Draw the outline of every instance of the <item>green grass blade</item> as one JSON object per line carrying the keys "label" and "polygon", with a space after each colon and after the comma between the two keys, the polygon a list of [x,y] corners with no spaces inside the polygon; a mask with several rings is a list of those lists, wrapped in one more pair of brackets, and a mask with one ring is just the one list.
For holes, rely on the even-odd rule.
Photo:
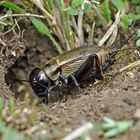
{"label": "green grass blade", "polygon": [[123,10],[125,6],[124,7],[124,2],[121,0],[111,0],[114,6],[119,10]]}
{"label": "green grass blade", "polygon": [[2,140],[17,140],[17,139],[21,140],[21,139],[18,134],[18,131],[15,129],[7,129],[2,138]]}
{"label": "green grass blade", "polygon": [[82,0],[72,0],[71,5],[73,8],[78,8],[76,7],[81,6],[84,1]]}
{"label": "green grass blade", "polygon": [[2,98],[0,96],[0,120],[2,116],[2,111],[4,106],[4,102]]}
{"label": "green grass blade", "polygon": [[51,3],[53,1],[48,0],[44,0],[44,6],[47,10],[48,12],[52,14],[52,10]]}
{"label": "green grass blade", "polygon": [[129,25],[129,19],[127,15],[124,15],[122,18],[121,25],[123,29],[128,29]]}
{"label": "green grass blade", "polygon": [[0,121],[0,133],[4,133],[6,131],[6,127],[4,123]]}
{"label": "green grass blade", "polygon": [[136,46],[139,47],[140,47],[140,38],[138,41],[137,39]]}
{"label": "green grass blade", "polygon": [[32,23],[40,33],[41,33],[48,36],[50,35],[50,31],[48,27],[40,20],[36,18],[32,17],[33,18],[30,18]]}
{"label": "green grass blade", "polygon": [[111,11],[109,7],[109,4],[107,3],[103,3],[101,7],[101,10],[107,23],[110,23],[111,21]]}
{"label": "green grass blade", "polygon": [[18,6],[10,2],[2,1],[1,3],[0,1],[0,6],[1,6],[12,9],[14,11],[18,13],[24,13],[24,10],[22,9]]}
{"label": "green grass blade", "polygon": [[13,98],[11,98],[10,101],[10,109],[11,115],[15,110],[15,102]]}
{"label": "green grass blade", "polygon": [[61,47],[56,41],[51,34],[49,28],[40,20],[36,18],[32,17],[33,18],[30,18],[33,24],[38,31],[43,34],[49,37],[56,47],[58,52],[60,53],[58,54],[62,54],[63,52]]}
{"label": "green grass blade", "polygon": [[116,136],[127,131],[127,130],[133,126],[133,122],[131,121],[123,121],[121,122],[116,122],[117,124],[115,128],[114,126],[114,128],[109,130],[105,132],[105,137],[109,138],[112,137]]}
{"label": "green grass blade", "polygon": [[139,38],[140,36],[140,28],[139,30],[138,28],[136,33]]}
{"label": "green grass blade", "polygon": [[57,50],[60,55],[61,53],[62,55],[63,51],[61,47],[50,33],[49,37],[50,39],[56,47]]}

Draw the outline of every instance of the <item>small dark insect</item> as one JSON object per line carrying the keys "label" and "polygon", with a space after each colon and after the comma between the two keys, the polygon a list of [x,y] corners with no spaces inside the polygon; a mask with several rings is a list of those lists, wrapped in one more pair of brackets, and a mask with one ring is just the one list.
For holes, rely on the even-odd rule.
{"label": "small dark insect", "polygon": [[98,79],[102,79],[103,77],[103,72],[115,61],[115,57],[117,53],[128,41],[134,34],[130,36],[119,45],[114,52],[110,53],[108,51],[102,50],[98,52],[95,52],[95,48],[93,47],[81,47],[73,49],[53,58],[46,63],[46,64],[36,68],[32,70],[32,71],[29,77],[29,82],[36,95],[41,98],[45,98],[47,103],[48,102],[50,94],[52,90],[57,90],[57,88],[61,88],[62,85],[75,85],[80,91],[81,89],[79,83],[84,82],[82,81],[88,80],[88,78]]}

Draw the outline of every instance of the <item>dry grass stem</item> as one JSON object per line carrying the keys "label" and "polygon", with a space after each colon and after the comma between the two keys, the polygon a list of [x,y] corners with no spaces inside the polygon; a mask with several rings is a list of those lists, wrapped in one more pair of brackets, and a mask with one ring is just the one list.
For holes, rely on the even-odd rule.
{"label": "dry grass stem", "polygon": [[56,23],[52,25],[53,31],[58,37],[60,41],[62,44],[60,45],[64,46],[65,43],[64,38],[64,34],[62,30],[63,30],[63,26],[61,18],[61,15],[59,9],[56,7],[55,6],[52,2],[51,5],[51,6],[53,10],[53,17],[54,15],[53,24],[54,22]]}
{"label": "dry grass stem", "polygon": [[49,19],[53,20],[54,17],[48,12],[46,11],[43,5],[43,1],[41,0],[29,0],[32,2],[46,15]]}
{"label": "dry grass stem", "polygon": [[6,47],[7,46],[5,42],[0,38],[0,44]]}
{"label": "dry grass stem", "polygon": [[93,8],[102,22],[104,19],[102,15],[100,9],[99,11],[98,7],[96,7],[93,3]]}
{"label": "dry grass stem", "polygon": [[78,29],[76,21],[73,15],[71,18],[71,20],[74,30],[75,33],[78,37]]}
{"label": "dry grass stem", "polygon": [[93,39],[95,28],[95,22],[93,22],[91,31],[89,32],[88,43],[91,44],[93,43]]}
{"label": "dry grass stem", "polygon": [[7,26],[7,24],[3,22],[0,21],[0,25],[1,24],[5,26]]}
{"label": "dry grass stem", "polygon": [[83,9],[80,9],[78,16],[78,35],[80,43],[79,43],[81,47],[84,43],[84,39],[83,26]]}
{"label": "dry grass stem", "polygon": [[3,18],[16,17],[35,17],[43,19],[47,18],[45,17],[47,16],[33,14],[29,13],[24,13],[26,14],[7,14],[1,17],[0,16],[0,20],[5,19]]}
{"label": "dry grass stem", "polygon": [[103,37],[98,44],[98,46],[102,46],[108,39],[114,31],[117,27],[118,29],[118,25],[120,21],[122,16],[124,15],[124,11],[121,11],[119,10],[116,15],[115,21],[106,33]]}
{"label": "dry grass stem", "polygon": [[137,55],[140,60],[140,52],[137,50],[135,50],[135,52]]}
{"label": "dry grass stem", "polygon": [[76,48],[77,44],[76,46],[76,42],[74,36],[74,32],[71,33],[70,41],[71,49]]}
{"label": "dry grass stem", "polygon": [[114,29],[114,33],[113,31],[112,36],[111,35],[107,43],[106,47],[110,47],[112,44],[113,46],[113,44],[115,41],[117,36],[118,30],[118,26]]}
{"label": "dry grass stem", "polygon": [[12,31],[13,31],[13,30],[16,26],[16,24],[14,24],[13,27],[12,27],[4,33],[3,34],[4,36]]}
{"label": "dry grass stem", "polygon": [[122,72],[128,69],[133,68],[139,65],[140,65],[140,60],[138,60],[134,62],[120,69],[119,72]]}
{"label": "dry grass stem", "polygon": [[13,27],[10,28],[10,29],[3,33],[3,37],[4,36],[12,31],[14,31],[12,30],[16,27],[19,29],[20,28],[18,24],[18,21],[21,19],[16,20],[15,18],[14,22],[15,22],[13,26]]}
{"label": "dry grass stem", "polygon": [[62,139],[65,140],[73,140],[77,138],[83,134],[83,133],[91,130],[92,128],[93,130],[93,124],[90,122],[89,122],[85,124],[75,130],[67,136],[64,138]]}
{"label": "dry grass stem", "polygon": [[[54,21],[54,17],[45,9],[43,5],[44,5],[44,2],[41,0],[29,0],[37,6],[35,7],[38,7],[42,12],[44,16],[45,14],[46,18],[45,18],[49,25],[51,26],[53,21]],[[51,29],[55,32],[54,30],[56,29],[54,28]]]}
{"label": "dry grass stem", "polygon": [[96,4],[100,4],[101,3],[95,0],[92,0],[92,2]]}
{"label": "dry grass stem", "polygon": [[[51,29],[52,33],[53,33],[58,37],[60,41],[62,46],[66,46],[66,45],[68,41],[66,41],[65,32],[63,29],[62,19],[61,18],[61,14],[59,10],[59,9],[56,8],[55,5],[54,6],[52,2],[51,5],[52,6],[54,10],[53,13],[55,15],[51,15],[44,7],[44,2],[42,0],[38,1],[40,0],[29,0],[32,2],[40,9],[45,16],[45,18],[48,24]],[[67,46],[69,46],[68,44]]]}

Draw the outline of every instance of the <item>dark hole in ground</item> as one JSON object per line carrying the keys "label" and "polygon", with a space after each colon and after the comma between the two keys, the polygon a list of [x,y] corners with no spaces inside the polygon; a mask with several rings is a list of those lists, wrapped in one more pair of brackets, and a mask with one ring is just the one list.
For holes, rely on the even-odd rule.
{"label": "dark hole in ground", "polygon": [[5,76],[5,80],[8,85],[13,92],[16,98],[22,99],[24,96],[24,94],[26,90],[26,85],[23,83],[16,80],[19,79],[17,80],[24,79],[28,79],[28,74],[29,74],[26,69],[29,68],[29,65],[27,57],[23,56],[25,57],[22,57],[18,58],[14,64],[8,68],[8,71],[6,75]]}

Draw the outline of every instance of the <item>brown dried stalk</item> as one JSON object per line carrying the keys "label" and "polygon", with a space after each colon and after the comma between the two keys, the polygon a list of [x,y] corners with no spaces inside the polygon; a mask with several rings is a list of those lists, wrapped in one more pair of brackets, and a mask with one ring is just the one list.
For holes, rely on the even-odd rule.
{"label": "brown dried stalk", "polygon": [[117,27],[118,29],[118,24],[119,24],[121,19],[124,14],[124,11],[121,11],[119,10],[116,15],[116,17],[115,21],[112,25],[108,30],[104,36],[103,37],[98,44],[98,46],[102,46],[108,39],[111,35],[111,33],[112,35],[114,31]]}
{"label": "brown dried stalk", "polygon": [[81,47],[84,43],[84,39],[83,26],[83,9],[80,9],[78,16],[78,35],[80,43],[79,43]]}

